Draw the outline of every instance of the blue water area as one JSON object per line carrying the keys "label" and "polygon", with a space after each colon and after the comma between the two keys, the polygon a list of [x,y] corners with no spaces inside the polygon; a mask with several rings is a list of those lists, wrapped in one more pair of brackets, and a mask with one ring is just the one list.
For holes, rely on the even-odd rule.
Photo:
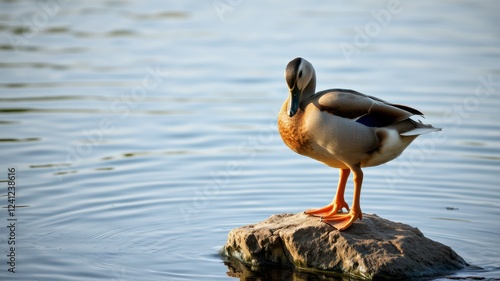
{"label": "blue water area", "polygon": [[[448,245],[475,267],[457,273],[453,276],[500,277],[500,173],[500,1],[315,1],[137,1],[0,1],[0,216],[0,280],[235,280],[218,254],[231,229],[263,220],[276,213],[294,213],[327,204],[334,196],[338,172],[311,159],[295,154],[284,145],[276,129],[277,114],[288,93],[283,74],[287,62],[301,55],[317,68],[318,89],[337,88],[353,89],[395,103],[408,105],[425,113],[425,121],[444,131],[421,136],[394,162],[366,169],[361,202],[362,211],[417,227],[428,237]],[[15,273],[9,272],[10,236],[15,238]],[[8,193],[8,168],[15,168],[15,197]],[[352,199],[352,178],[347,187],[347,202]],[[15,222],[15,231],[5,231],[11,222]],[[16,206],[14,212],[8,205],[13,198]]]}

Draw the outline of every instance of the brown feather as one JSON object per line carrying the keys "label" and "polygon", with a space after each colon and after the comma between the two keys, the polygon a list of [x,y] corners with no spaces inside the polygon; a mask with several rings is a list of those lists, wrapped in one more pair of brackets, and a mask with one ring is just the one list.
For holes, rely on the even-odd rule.
{"label": "brown feather", "polygon": [[320,92],[312,96],[308,102],[312,102],[319,110],[328,112],[337,116],[345,118],[354,119],[358,122],[371,127],[383,127],[406,119],[415,114],[421,115],[421,112],[410,107],[399,105],[394,105],[377,98],[362,94],[356,91],[339,89],[334,89]]}

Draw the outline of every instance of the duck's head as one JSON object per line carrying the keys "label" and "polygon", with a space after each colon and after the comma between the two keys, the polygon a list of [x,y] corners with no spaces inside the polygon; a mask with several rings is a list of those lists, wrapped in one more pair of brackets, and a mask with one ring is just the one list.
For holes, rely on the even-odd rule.
{"label": "duck's head", "polygon": [[308,96],[314,94],[315,88],[315,71],[311,63],[306,60],[302,58],[298,57],[289,62],[285,70],[285,79],[287,83],[290,93],[288,112],[289,117],[293,117],[298,111],[301,99],[304,97],[304,94]]}

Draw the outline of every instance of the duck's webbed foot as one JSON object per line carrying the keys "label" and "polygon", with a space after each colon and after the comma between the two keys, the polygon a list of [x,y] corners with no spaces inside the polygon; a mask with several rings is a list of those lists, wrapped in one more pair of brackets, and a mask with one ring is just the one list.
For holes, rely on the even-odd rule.
{"label": "duck's webbed foot", "polygon": [[328,216],[323,216],[321,217],[321,221],[326,223],[332,226],[341,231],[346,229],[350,227],[358,218],[362,220],[362,213],[360,209],[356,210],[352,210],[347,213],[341,213],[335,214]]}
{"label": "duck's webbed foot", "polygon": [[343,199],[341,200],[335,200],[330,204],[318,209],[310,209],[305,211],[304,213],[310,215],[318,217],[325,217],[332,216],[342,211],[343,207],[344,208],[348,211],[350,210],[348,205]]}

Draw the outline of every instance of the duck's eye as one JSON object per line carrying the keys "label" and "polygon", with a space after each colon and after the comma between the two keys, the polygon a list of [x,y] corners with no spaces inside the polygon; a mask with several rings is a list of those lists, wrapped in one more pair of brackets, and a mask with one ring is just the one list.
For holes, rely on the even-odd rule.
{"label": "duck's eye", "polygon": [[299,71],[298,77],[301,78],[302,76],[302,71],[303,70]]}

